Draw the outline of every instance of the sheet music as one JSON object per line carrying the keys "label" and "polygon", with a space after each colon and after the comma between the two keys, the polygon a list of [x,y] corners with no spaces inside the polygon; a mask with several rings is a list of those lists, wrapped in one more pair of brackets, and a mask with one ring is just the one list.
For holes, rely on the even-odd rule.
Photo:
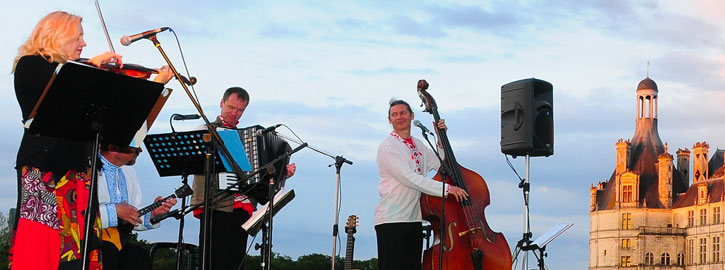
{"label": "sheet music", "polygon": [[532,244],[532,245],[536,245],[540,248],[544,247],[556,238],[562,234],[568,229],[574,225],[574,223],[569,223],[571,224],[558,224],[553,227],[548,231],[536,239]]}
{"label": "sheet music", "polygon": [[[236,130],[220,130],[218,132],[224,144],[227,148],[231,154],[233,159],[237,162],[240,168],[244,171],[251,171],[252,169],[251,165],[246,154],[245,150],[238,133]],[[224,166],[228,172],[232,172],[232,168],[228,161],[224,155],[220,155]]]}
{"label": "sheet music", "polygon": [[[269,203],[267,203],[258,209],[241,227],[251,235],[255,235],[259,229],[262,223],[265,219]],[[289,192],[285,192],[282,188],[274,197],[274,210],[272,214],[274,217],[278,211],[294,198],[294,190],[290,190]]]}

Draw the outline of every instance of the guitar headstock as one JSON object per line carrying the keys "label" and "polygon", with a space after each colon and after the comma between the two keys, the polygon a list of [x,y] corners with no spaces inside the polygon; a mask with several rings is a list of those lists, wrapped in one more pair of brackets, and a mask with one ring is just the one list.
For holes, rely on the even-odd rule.
{"label": "guitar headstock", "polygon": [[435,101],[431,95],[426,91],[428,89],[429,85],[426,80],[422,79],[418,81],[417,88],[418,94],[421,99],[422,103],[421,106],[425,106],[424,112],[432,113],[437,110],[437,106]]}
{"label": "guitar headstock", "polygon": [[345,228],[345,232],[348,234],[352,234],[356,232],[356,228],[358,223],[359,217],[356,216],[356,215],[352,215],[348,217]]}
{"label": "guitar headstock", "polygon": [[188,184],[184,184],[184,185],[175,190],[174,194],[176,198],[182,198],[193,194],[193,190],[192,189]]}

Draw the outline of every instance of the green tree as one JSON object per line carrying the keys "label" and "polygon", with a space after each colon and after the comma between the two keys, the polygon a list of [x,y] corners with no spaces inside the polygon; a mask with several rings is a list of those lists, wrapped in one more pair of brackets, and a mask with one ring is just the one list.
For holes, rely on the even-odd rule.
{"label": "green tree", "polygon": [[260,269],[261,257],[262,256],[247,255],[244,260],[244,270],[256,270]]}
{"label": "green tree", "polygon": [[[273,252],[272,263],[272,269],[279,270],[293,270],[298,269],[295,261],[291,259],[291,257],[285,255],[281,255]],[[248,255],[244,261],[244,270],[255,270],[260,269],[261,265],[261,256]]]}
{"label": "green tree", "polygon": [[353,260],[353,269],[368,270],[378,270],[378,263],[377,258],[371,258],[371,259],[363,261],[355,260]]}
{"label": "green tree", "polygon": [[305,255],[299,257],[296,264],[297,265],[297,269],[302,270],[314,270],[327,269],[331,269],[331,263],[330,256],[315,253],[311,254]]}

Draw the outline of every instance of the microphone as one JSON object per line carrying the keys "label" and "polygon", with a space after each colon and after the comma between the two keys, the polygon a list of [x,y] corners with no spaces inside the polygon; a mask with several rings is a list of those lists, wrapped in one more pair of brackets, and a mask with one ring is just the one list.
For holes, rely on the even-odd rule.
{"label": "microphone", "polygon": [[169,217],[172,217],[178,215],[179,211],[179,209],[175,209],[175,210],[165,213],[159,216],[154,217],[150,219],[150,222],[153,224],[159,223],[161,221]]}
{"label": "microphone", "polygon": [[130,36],[125,36],[121,37],[120,42],[123,46],[128,46],[132,43],[138,40],[151,37],[160,32],[162,32],[171,29],[168,27],[162,27],[160,28],[154,29]]}
{"label": "microphone", "polygon": [[199,119],[201,116],[197,114],[190,114],[184,115],[178,114],[174,114],[173,116],[173,120],[188,120]]}
{"label": "microphone", "polygon": [[273,131],[277,128],[283,124],[275,124],[277,125],[270,126],[262,130],[257,130],[255,134],[256,136],[260,136],[268,133]]}
{"label": "microphone", "polygon": [[414,125],[418,127],[425,133],[427,133],[431,135],[434,135],[434,133],[432,132],[422,124],[419,120],[415,120],[413,123]]}

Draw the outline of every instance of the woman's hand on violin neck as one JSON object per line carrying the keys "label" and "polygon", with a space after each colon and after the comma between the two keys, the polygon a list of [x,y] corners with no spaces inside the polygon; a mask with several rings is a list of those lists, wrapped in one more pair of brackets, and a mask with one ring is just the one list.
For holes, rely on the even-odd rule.
{"label": "woman's hand on violin neck", "polygon": [[157,68],[158,73],[152,81],[160,83],[164,84],[168,83],[174,75],[170,68],[166,65],[165,65],[158,69]]}
{"label": "woman's hand on violin neck", "polygon": [[98,67],[100,67],[104,64],[108,63],[113,62],[117,63],[119,68],[123,67],[122,59],[122,55],[112,52],[109,51],[98,55],[91,58],[88,62]]}

